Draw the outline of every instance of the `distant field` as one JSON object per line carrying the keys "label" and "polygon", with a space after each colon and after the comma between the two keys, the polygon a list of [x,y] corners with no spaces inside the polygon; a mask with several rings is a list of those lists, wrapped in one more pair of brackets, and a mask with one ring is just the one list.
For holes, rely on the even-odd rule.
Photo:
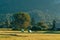
{"label": "distant field", "polygon": [[18,31],[0,31],[0,40],[60,40],[60,34],[48,34],[36,33],[29,33],[25,32],[27,33],[22,33]]}
{"label": "distant field", "polygon": [[8,31],[6,30],[11,31],[13,30],[10,28],[0,28],[0,31]]}

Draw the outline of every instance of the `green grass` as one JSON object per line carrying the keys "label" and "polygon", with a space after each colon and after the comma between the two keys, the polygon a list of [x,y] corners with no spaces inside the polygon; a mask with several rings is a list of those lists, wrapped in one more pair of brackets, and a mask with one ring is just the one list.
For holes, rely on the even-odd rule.
{"label": "green grass", "polygon": [[7,35],[0,35],[0,38],[9,38],[11,36]]}

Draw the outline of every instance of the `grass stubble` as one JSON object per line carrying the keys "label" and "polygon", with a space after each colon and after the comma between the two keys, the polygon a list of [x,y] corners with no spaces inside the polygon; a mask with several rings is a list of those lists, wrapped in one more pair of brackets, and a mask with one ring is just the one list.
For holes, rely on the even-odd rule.
{"label": "grass stubble", "polygon": [[60,34],[44,34],[40,33],[42,34],[37,33],[33,34],[35,33],[17,33],[15,34],[0,34],[0,40],[60,40]]}

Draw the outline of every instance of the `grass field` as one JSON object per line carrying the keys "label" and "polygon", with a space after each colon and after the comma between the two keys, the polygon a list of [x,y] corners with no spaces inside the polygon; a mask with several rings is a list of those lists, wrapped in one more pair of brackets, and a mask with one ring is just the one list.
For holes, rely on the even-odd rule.
{"label": "grass field", "polygon": [[0,31],[0,40],[60,40],[60,34],[48,34],[36,33],[21,33],[17,31],[13,32],[15,31]]}

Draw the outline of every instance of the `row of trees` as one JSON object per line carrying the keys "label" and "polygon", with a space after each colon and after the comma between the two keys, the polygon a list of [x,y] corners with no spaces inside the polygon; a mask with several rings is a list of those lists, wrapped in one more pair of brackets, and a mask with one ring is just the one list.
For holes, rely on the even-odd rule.
{"label": "row of trees", "polygon": [[[13,15],[13,16],[15,20],[14,21],[15,25],[19,28],[17,29],[20,30],[27,29],[36,31],[37,30],[47,30],[51,27],[47,26],[49,25],[47,24],[43,21],[41,21],[37,23],[36,24],[34,18],[31,18],[29,14],[29,13],[24,12],[20,12],[18,13]],[[54,30],[56,21],[54,19],[52,23],[53,23],[51,30]]]}
{"label": "row of trees", "polygon": [[[43,21],[41,21],[37,23],[36,24],[34,18],[31,18],[29,14],[30,13],[23,12],[19,12],[17,13],[12,15],[13,19],[14,20],[10,22],[9,17],[7,17],[7,21],[5,23],[7,26],[13,28],[11,29],[22,30],[20,31],[25,32],[23,31],[28,29],[28,31],[31,30],[37,31],[38,30],[45,30],[49,29],[49,26]],[[53,21],[53,25],[52,29],[56,28],[55,27],[55,20]],[[9,16],[9,15],[8,14],[8,16]]]}

